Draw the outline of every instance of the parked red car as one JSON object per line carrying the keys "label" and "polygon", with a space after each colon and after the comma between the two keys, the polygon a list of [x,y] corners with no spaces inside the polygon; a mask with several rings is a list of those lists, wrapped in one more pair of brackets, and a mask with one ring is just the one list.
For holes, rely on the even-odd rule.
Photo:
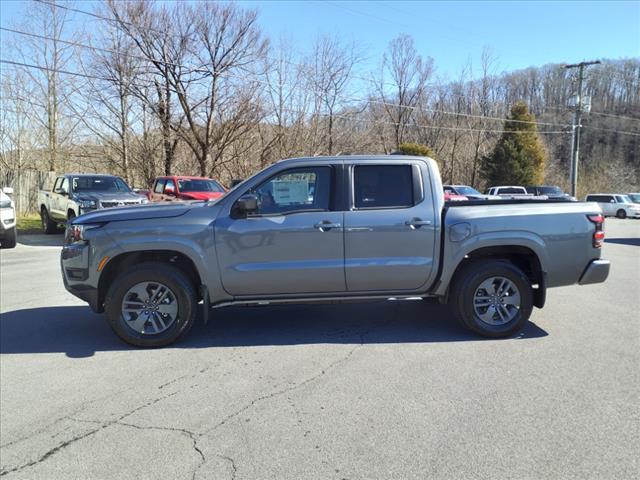
{"label": "parked red car", "polygon": [[184,200],[209,200],[221,197],[227,190],[215,180],[209,178],[185,176],[164,176],[162,177],[157,177],[152,188],[148,193],[149,200],[154,202],[163,201],[172,201],[177,199]]}
{"label": "parked red car", "polygon": [[444,193],[444,197],[445,201],[465,201],[469,199],[466,196],[455,194],[445,190]]}

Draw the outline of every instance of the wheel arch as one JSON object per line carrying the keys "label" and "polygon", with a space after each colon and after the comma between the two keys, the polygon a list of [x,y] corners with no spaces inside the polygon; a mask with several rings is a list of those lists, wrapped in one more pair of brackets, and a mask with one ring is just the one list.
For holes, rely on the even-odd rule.
{"label": "wheel arch", "polygon": [[442,282],[439,287],[440,294],[444,295],[447,302],[451,285],[455,280],[468,265],[479,261],[491,259],[508,261],[523,271],[532,284],[534,299],[534,305],[540,309],[544,306],[546,298],[546,274],[544,258],[539,249],[532,246],[529,242],[525,244],[518,242],[506,243],[502,244],[483,246],[470,250],[460,256],[455,265],[450,271],[446,282]]}
{"label": "wheel arch", "polygon": [[108,290],[112,282],[119,274],[136,265],[143,263],[156,262],[173,266],[185,274],[193,285],[196,292],[200,293],[203,282],[201,273],[196,264],[189,256],[182,252],[176,250],[164,249],[155,249],[153,250],[146,250],[128,251],[121,253],[114,257],[109,259],[101,272],[98,283],[98,308],[102,310],[105,298]]}

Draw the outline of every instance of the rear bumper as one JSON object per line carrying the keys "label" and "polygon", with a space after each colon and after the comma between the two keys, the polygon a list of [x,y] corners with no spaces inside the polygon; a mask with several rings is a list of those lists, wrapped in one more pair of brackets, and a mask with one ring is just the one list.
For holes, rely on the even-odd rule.
{"label": "rear bumper", "polygon": [[607,260],[598,259],[590,262],[587,266],[580,279],[578,283],[581,285],[600,283],[604,282],[607,278],[609,274],[610,268],[610,262]]}

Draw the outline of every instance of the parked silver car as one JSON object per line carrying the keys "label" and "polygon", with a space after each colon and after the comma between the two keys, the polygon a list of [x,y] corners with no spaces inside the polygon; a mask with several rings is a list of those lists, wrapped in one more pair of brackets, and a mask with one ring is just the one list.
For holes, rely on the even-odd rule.
{"label": "parked silver car", "polygon": [[620,194],[590,194],[586,196],[585,201],[598,203],[605,216],[615,216],[622,219],[629,217],[634,218],[640,218],[640,205],[635,204],[628,195]]}
{"label": "parked silver car", "polygon": [[0,192],[0,244],[2,248],[15,248],[17,240],[15,204],[9,195],[13,194],[13,189],[9,187],[4,187]]}

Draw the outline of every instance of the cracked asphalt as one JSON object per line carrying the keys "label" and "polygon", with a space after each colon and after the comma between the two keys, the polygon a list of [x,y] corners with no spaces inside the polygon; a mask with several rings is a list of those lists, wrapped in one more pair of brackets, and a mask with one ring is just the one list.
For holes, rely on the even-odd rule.
{"label": "cracked asphalt", "polygon": [[115,337],[102,317],[64,291],[58,265],[60,237],[28,236],[14,250],[0,250],[0,476],[9,479],[267,479],[333,478],[338,479],[404,478],[631,479],[640,475],[640,331],[638,309],[640,294],[640,221],[607,219],[604,256],[613,262],[611,277],[605,284],[549,290],[546,308],[534,311],[531,322],[517,338],[483,341],[454,324],[446,307],[413,301],[334,305],[237,308],[216,311],[208,326],[199,323],[185,340],[167,349],[143,350],[128,347]]}

